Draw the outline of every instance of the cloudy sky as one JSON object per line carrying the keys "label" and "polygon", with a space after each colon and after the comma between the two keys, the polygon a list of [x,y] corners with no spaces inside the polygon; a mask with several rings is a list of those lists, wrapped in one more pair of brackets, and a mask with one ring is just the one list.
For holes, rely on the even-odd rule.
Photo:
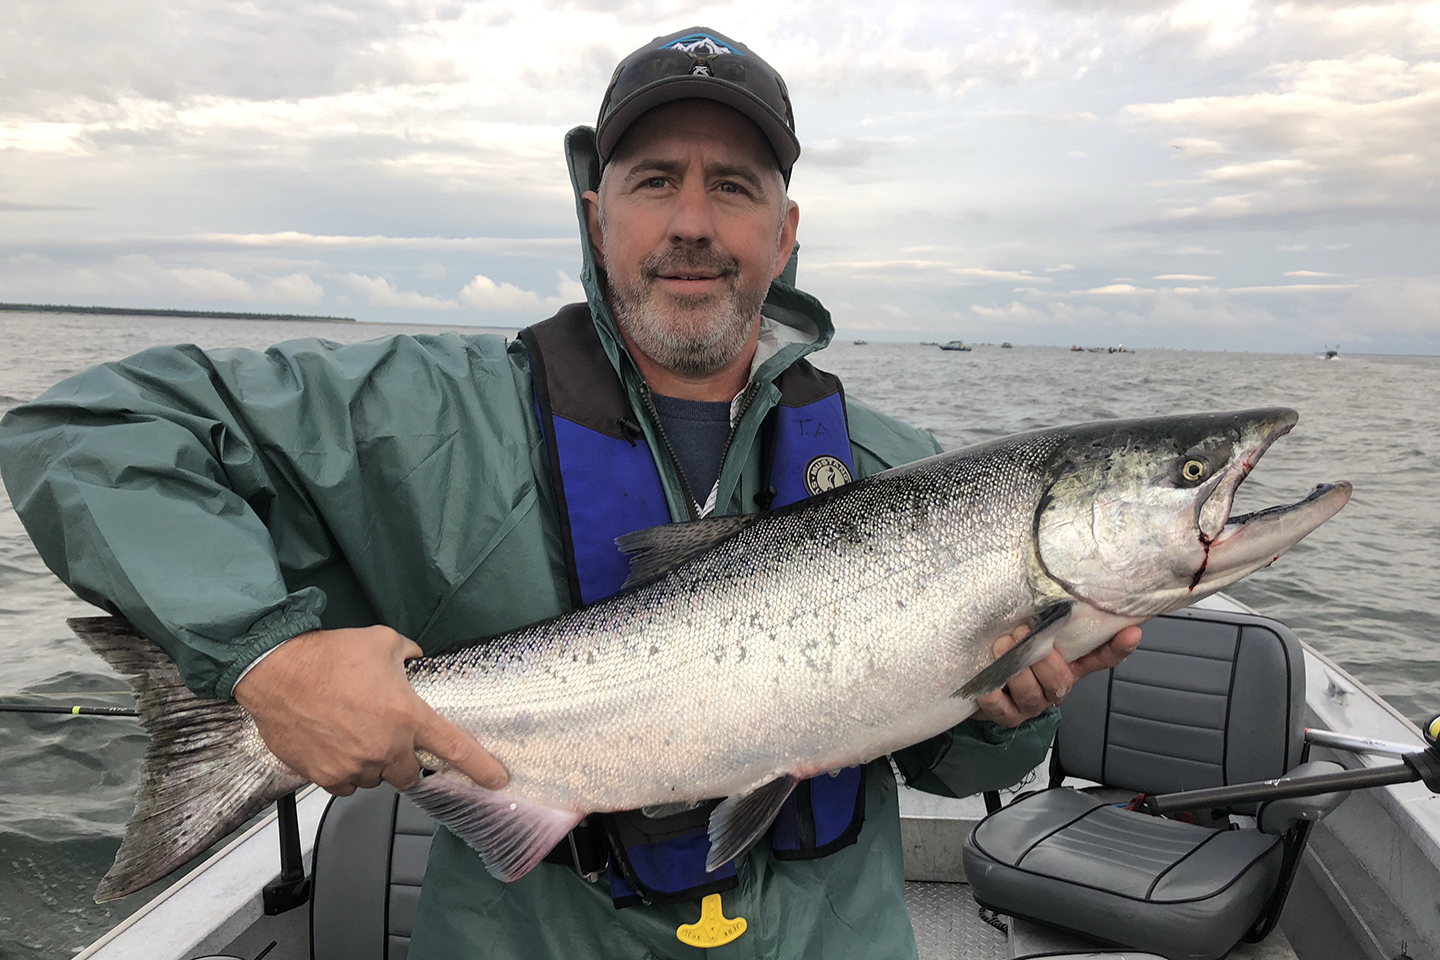
{"label": "cloudy sky", "polygon": [[828,304],[844,336],[1309,351],[1338,342],[1346,351],[1440,353],[1440,2],[1069,0],[923,3],[621,0],[332,0],[174,0],[6,0],[0,28],[0,301],[333,313],[365,320],[510,325],[529,323],[578,296],[579,241],[560,146],[568,127],[591,122],[614,63],[649,38],[700,23],[742,39],[784,73],[793,94],[803,151],[791,189],[802,210],[800,283]]}

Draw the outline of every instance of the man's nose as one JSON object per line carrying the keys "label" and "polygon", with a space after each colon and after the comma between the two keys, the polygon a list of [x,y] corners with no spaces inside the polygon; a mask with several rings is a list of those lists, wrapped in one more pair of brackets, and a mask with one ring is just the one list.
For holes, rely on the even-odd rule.
{"label": "man's nose", "polygon": [[673,243],[706,243],[713,238],[715,226],[709,196],[702,178],[687,177],[677,193],[671,212],[670,232]]}

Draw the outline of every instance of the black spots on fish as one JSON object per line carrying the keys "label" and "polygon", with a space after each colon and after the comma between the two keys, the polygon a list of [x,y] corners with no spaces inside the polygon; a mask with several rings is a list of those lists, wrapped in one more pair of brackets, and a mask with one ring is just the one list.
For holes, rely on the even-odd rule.
{"label": "black spots on fish", "polygon": [[649,651],[649,655],[653,657],[658,655],[660,651],[658,645],[651,644]]}

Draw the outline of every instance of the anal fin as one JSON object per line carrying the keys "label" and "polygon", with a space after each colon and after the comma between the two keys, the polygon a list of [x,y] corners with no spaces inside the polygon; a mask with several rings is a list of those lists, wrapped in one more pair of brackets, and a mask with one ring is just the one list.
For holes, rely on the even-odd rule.
{"label": "anal fin", "polygon": [[798,782],[796,776],[785,774],[746,793],[732,796],[721,802],[711,814],[708,827],[708,836],[711,844],[705,867],[707,872],[712,872],[745,852],[764,832],[772,823]]}
{"label": "anal fin", "polygon": [[543,806],[503,793],[482,788],[459,773],[446,771],[425,777],[407,793],[415,803],[477,851],[489,872],[498,879],[508,882],[519,879],[536,866],[583,817],[583,813]]}
{"label": "anal fin", "polygon": [[1007,651],[950,696],[957,698],[972,699],[1001,688],[1013,676],[1042,658],[1043,641],[1037,642],[1046,630],[1064,620],[1069,614],[1073,605],[1073,601],[1060,601],[1047,606],[1034,616],[1030,631],[1023,640]]}

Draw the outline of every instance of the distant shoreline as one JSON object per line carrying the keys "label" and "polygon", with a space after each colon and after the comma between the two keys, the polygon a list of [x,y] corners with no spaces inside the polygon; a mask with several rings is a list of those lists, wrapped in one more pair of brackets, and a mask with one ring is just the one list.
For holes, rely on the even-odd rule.
{"label": "distant shoreline", "polygon": [[0,303],[0,311],[76,314],[86,314],[216,319],[337,322],[352,323],[357,322],[355,318],[327,316],[245,312],[133,308],[10,303]]}

